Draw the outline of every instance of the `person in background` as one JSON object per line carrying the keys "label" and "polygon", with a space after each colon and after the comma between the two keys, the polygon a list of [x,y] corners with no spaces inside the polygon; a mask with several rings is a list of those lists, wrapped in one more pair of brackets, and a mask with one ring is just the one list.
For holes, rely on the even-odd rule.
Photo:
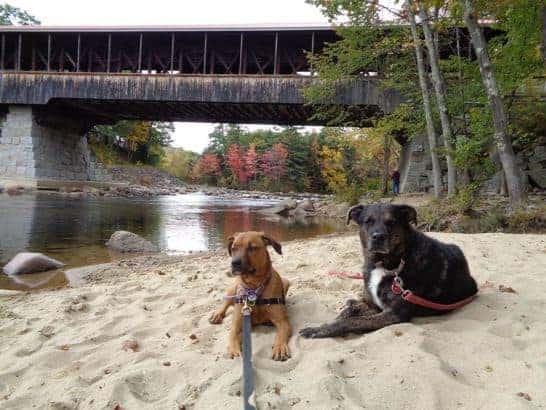
{"label": "person in background", "polygon": [[393,193],[395,195],[399,195],[400,193],[400,174],[398,170],[396,169],[392,172],[391,176]]}

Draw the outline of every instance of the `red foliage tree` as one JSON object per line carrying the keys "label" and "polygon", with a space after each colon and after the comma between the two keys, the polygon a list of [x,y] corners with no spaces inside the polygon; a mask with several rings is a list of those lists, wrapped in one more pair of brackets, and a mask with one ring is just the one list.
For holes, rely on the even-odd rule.
{"label": "red foliage tree", "polygon": [[252,179],[256,177],[258,169],[258,157],[255,144],[250,144],[248,149],[245,155],[245,164],[246,174],[248,179]]}
{"label": "red foliage tree", "polygon": [[226,155],[226,161],[232,173],[236,180],[239,184],[244,185],[248,179],[247,174],[245,167],[245,157],[244,152],[239,145],[235,144],[229,145]]}
{"label": "red foliage tree", "polygon": [[286,175],[287,171],[287,165],[288,151],[282,143],[277,143],[269,150],[262,155],[261,160],[260,167],[264,175],[274,182],[279,183],[282,177]]}
{"label": "red foliage tree", "polygon": [[216,176],[220,174],[220,160],[216,154],[208,153],[203,155],[200,161],[200,170],[203,175]]}

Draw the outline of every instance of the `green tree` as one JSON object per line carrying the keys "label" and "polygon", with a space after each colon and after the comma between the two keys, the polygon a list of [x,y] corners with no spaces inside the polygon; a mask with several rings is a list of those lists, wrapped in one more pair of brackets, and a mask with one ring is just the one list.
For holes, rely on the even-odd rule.
{"label": "green tree", "polygon": [[2,3],[4,4],[0,4],[0,25],[38,25],[42,23],[26,11],[22,10],[7,3]]}

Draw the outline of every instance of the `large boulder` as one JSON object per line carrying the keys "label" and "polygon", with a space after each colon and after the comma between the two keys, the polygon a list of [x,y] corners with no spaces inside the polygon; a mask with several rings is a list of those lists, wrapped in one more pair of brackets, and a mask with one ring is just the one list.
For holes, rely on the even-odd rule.
{"label": "large boulder", "polygon": [[9,262],[3,268],[4,273],[8,275],[14,275],[32,273],[42,272],[63,267],[63,263],[57,260],[48,257],[40,253],[23,252],[18,254]]}
{"label": "large boulder", "polygon": [[294,214],[293,210],[295,210],[297,206],[297,202],[292,199],[286,199],[281,201],[276,205],[270,208],[263,210],[264,213],[277,214],[286,217]]}
{"label": "large boulder", "polygon": [[105,245],[109,248],[117,252],[124,253],[152,253],[159,252],[159,248],[152,243],[136,234],[126,231],[115,231]]}

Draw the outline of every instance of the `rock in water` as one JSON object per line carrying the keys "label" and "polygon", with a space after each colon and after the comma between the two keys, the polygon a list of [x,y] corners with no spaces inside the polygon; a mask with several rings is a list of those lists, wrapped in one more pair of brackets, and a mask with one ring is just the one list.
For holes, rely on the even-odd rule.
{"label": "rock in water", "polygon": [[292,199],[286,199],[281,201],[276,205],[271,208],[268,208],[261,211],[264,213],[273,214],[277,214],[286,217],[290,216],[297,207],[297,202]]}
{"label": "rock in water", "polygon": [[116,252],[125,253],[152,253],[159,252],[159,248],[157,246],[136,234],[126,231],[115,231],[105,245]]}
{"label": "rock in water", "polygon": [[7,264],[3,268],[4,273],[10,275],[14,275],[41,272],[59,268],[65,266],[62,262],[48,257],[40,253],[23,252],[18,254]]}
{"label": "rock in water", "polygon": [[304,199],[303,201],[298,204],[297,208],[299,208],[307,212],[314,212],[315,208],[313,202],[309,199]]}

